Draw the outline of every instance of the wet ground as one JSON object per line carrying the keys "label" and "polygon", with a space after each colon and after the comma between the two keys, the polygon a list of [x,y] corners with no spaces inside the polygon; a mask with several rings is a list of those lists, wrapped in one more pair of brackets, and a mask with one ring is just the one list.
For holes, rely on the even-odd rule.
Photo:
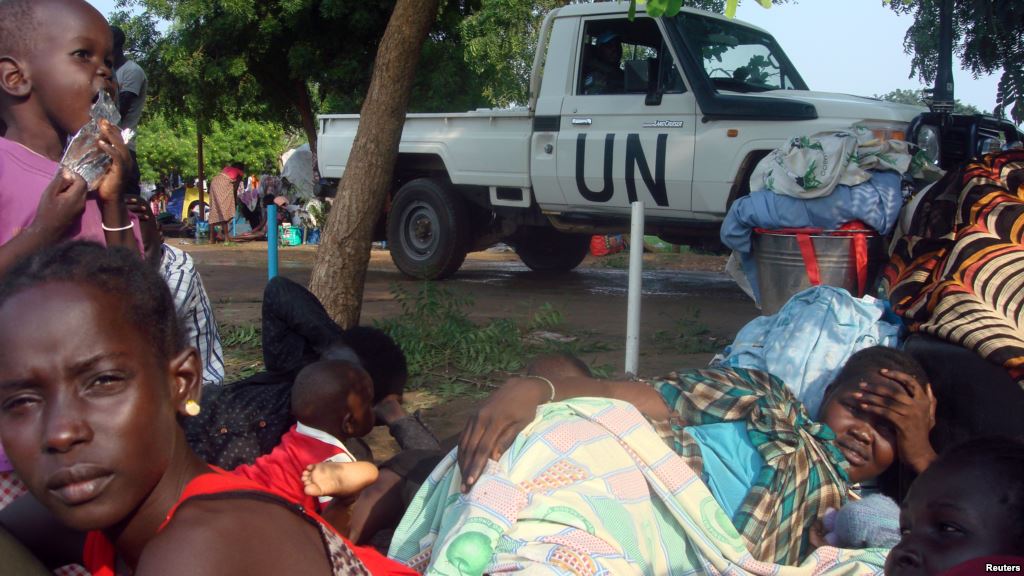
{"label": "wet ground", "polygon": [[[561,313],[564,320],[557,332],[601,342],[607,350],[585,354],[583,359],[592,365],[612,366],[620,375],[624,364],[628,280],[625,254],[588,259],[572,273],[553,275],[531,272],[510,252],[485,252],[470,255],[459,273],[443,283],[446,289],[473,297],[474,304],[469,315],[478,321],[504,317],[524,322],[546,303]],[[641,327],[640,376],[656,376],[676,369],[702,366],[734,337],[739,328],[759,313],[755,307],[724,272],[724,257],[683,254],[645,254]],[[196,261],[221,324],[245,325],[259,322],[262,290],[266,280],[266,243],[221,247],[187,244],[177,238],[168,241],[190,252]],[[414,291],[418,281],[405,278],[395,269],[386,250],[375,250],[371,256],[362,311],[363,324],[401,313],[390,288],[396,284]],[[412,394],[409,399],[411,407],[424,406],[424,418],[443,436],[457,432],[478,401],[467,399],[448,400],[440,405],[423,395]],[[308,284],[315,256],[315,246],[282,248],[279,254],[279,273],[304,285]],[[374,447],[379,456],[388,451],[385,446]]]}

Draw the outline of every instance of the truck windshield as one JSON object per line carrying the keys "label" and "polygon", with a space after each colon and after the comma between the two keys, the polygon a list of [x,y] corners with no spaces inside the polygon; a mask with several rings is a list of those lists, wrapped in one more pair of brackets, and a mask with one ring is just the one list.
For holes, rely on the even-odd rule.
{"label": "truck windshield", "polygon": [[773,37],[763,32],[735,23],[715,18],[682,12],[673,19],[692,54],[700,58],[704,72],[716,90],[740,92],[758,92],[782,89],[808,89]]}

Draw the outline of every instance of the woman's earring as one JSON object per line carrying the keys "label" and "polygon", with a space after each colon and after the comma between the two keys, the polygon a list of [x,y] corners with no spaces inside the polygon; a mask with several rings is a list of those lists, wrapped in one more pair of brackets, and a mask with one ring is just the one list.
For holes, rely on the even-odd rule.
{"label": "woman's earring", "polygon": [[189,399],[185,404],[185,411],[187,415],[193,417],[199,415],[201,411],[201,407],[199,403],[195,400]]}

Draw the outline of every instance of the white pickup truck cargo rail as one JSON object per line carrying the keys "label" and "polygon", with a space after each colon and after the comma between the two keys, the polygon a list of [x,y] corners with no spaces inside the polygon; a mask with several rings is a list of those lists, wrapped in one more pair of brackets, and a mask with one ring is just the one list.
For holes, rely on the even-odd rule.
{"label": "white pickup truck cargo rail", "polygon": [[[585,257],[591,234],[627,231],[631,200],[645,200],[647,231],[677,244],[717,239],[718,228],[732,200],[749,192],[748,176],[759,159],[792,137],[861,124],[889,137],[902,137],[910,121],[925,109],[854,96],[810,91],[776,41],[764,30],[714,14],[687,8],[673,18],[627,17],[628,3],[605,2],[554,9],[544,21],[531,81],[531,98],[527,108],[444,114],[409,114],[403,131],[386,225],[380,230],[399,269],[414,277],[440,279],[457,271],[467,253],[503,241],[511,244],[530,269],[550,271],[571,270]],[[343,174],[358,124],[358,115],[324,115],[319,118],[318,156],[321,176],[338,180]]]}

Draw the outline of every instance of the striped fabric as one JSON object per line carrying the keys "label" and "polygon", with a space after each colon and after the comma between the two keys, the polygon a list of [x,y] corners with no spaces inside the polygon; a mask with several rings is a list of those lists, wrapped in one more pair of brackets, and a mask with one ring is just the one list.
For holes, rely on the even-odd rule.
{"label": "striped fabric", "polygon": [[222,347],[216,322],[210,302],[192,258],[185,251],[163,243],[160,272],[171,292],[182,328],[188,344],[198,349],[203,366],[203,385],[219,385],[223,383],[225,370]]}
{"label": "striped fabric", "polygon": [[814,523],[829,508],[839,509],[848,499],[846,461],[833,442],[835,435],[828,426],[812,421],[804,407],[781,381],[766,372],[736,368],[717,368],[683,372],[650,382],[674,411],[673,421],[665,425],[655,425],[658,431],[691,468],[700,473],[703,468],[699,445],[683,427],[724,422],[745,421],[751,442],[766,462],[732,521],[754,557],[762,561],[790,565],[796,565],[811,552],[809,533]]}
{"label": "striped fabric", "polygon": [[1016,150],[989,155],[950,173],[928,191],[922,200],[906,235],[894,244],[890,261],[884,273],[884,286],[896,312],[905,319],[910,330],[929,334],[973,350],[986,359],[1007,369],[1011,376],[1024,386],[1024,331],[1021,326],[1024,302],[1024,151]]}

